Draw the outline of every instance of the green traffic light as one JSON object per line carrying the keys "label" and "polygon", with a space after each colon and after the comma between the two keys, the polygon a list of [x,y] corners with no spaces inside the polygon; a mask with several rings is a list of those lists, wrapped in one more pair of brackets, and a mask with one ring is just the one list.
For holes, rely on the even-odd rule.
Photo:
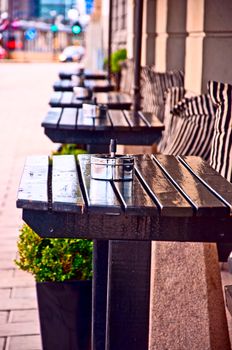
{"label": "green traffic light", "polygon": [[58,26],[56,24],[52,24],[50,27],[51,32],[55,32],[54,33],[58,31]]}
{"label": "green traffic light", "polygon": [[74,25],[73,24],[72,29],[73,34],[76,34],[77,35],[81,33],[81,27],[78,25]]}

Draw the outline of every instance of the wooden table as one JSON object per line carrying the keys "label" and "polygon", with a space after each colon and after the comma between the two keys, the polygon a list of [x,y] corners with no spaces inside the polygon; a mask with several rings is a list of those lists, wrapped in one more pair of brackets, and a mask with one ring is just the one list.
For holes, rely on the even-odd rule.
{"label": "wooden table", "polygon": [[42,124],[46,135],[54,142],[65,143],[70,143],[94,145],[109,145],[111,139],[117,139],[117,144],[128,145],[151,145],[159,139],[164,126],[154,114],[138,112],[114,110],[108,110],[106,116],[102,118],[94,118],[83,116],[83,109],[69,108],[51,108],[48,112]]}
{"label": "wooden table", "polygon": [[[111,83],[108,82],[108,80],[84,80],[84,87],[91,91],[92,92],[109,92],[114,90],[115,88],[115,86]],[[56,81],[53,86],[54,91],[61,91],[65,92],[66,91],[70,91],[72,92],[74,87],[79,85],[76,84],[76,83],[71,80],[58,80],[60,81]]]}
{"label": "wooden table", "polygon": [[[107,72],[103,71],[93,71],[86,69],[84,71],[84,78],[87,79],[98,80],[102,80],[107,79]],[[72,75],[76,75],[78,76],[82,74],[81,70],[78,68],[70,70],[64,70],[59,72],[59,75],[60,79],[71,79]]]}
{"label": "wooden table", "polygon": [[[232,185],[223,178],[206,163],[198,157],[179,157],[160,155],[153,156],[143,155],[135,157],[135,171],[133,181],[123,182],[93,180],[90,175],[90,155],[82,155],[77,158],[71,156],[55,156],[49,166],[49,159],[45,156],[28,158],[25,166],[18,193],[17,207],[22,208],[24,221],[42,237],[80,237],[101,240],[110,240],[108,266],[106,328],[106,338],[99,327],[99,315],[102,316],[103,305],[97,303],[100,284],[97,273],[94,277],[93,349],[102,350],[106,348],[112,350],[148,350],[148,344],[150,274],[150,249],[151,241],[211,242],[232,242]],[[100,257],[95,255],[94,265]]]}
{"label": "wooden table", "polygon": [[[97,98],[97,103],[106,105],[111,109],[124,109],[128,110],[131,108],[133,101],[132,102],[132,97],[127,94],[122,93],[112,92],[105,93],[101,92],[103,93],[94,93],[93,96]],[[83,105],[83,100],[77,99],[74,93],[72,92],[54,92],[49,102],[50,106],[53,107],[66,107],[70,108],[74,107],[79,108]]]}

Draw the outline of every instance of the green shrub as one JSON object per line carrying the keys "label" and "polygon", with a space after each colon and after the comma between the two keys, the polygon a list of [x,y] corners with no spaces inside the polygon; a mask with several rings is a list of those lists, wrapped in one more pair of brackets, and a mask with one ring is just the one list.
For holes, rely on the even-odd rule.
{"label": "green shrub", "polygon": [[81,149],[75,144],[62,144],[58,151],[53,152],[53,155],[71,155],[86,154],[87,152],[86,150],[82,149]]}
{"label": "green shrub", "polygon": [[82,280],[92,279],[92,251],[93,245],[92,241],[81,239],[65,239],[61,238],[53,239],[39,237],[28,225],[24,224],[21,231],[17,245],[19,257],[14,261],[20,269],[27,271],[34,275],[37,282],[52,281]]}
{"label": "green shrub", "polygon": [[[111,54],[111,71],[112,73],[116,73],[120,72],[121,68],[120,67],[120,63],[125,60],[126,60],[127,56],[127,50],[125,49],[120,49],[118,50],[117,50]],[[108,63],[108,58],[105,58],[104,63],[104,67],[107,67]]]}

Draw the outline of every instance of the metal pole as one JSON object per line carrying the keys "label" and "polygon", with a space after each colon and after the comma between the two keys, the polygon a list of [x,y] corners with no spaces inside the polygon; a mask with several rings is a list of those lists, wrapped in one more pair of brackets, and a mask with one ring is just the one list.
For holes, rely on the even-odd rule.
{"label": "metal pole", "polygon": [[111,79],[111,54],[112,36],[112,12],[113,0],[109,0],[109,17],[108,34],[108,80],[110,83]]}
{"label": "metal pole", "polygon": [[134,63],[135,67],[134,74],[134,102],[133,106],[135,112],[139,110],[141,106],[140,81],[141,59],[142,36],[142,30],[143,8],[143,0],[136,0],[135,5],[136,3],[135,14],[135,52]]}

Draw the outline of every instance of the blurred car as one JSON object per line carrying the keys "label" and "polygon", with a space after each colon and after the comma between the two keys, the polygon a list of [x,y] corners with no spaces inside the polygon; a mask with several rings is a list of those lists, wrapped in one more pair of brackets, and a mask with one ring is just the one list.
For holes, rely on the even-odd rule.
{"label": "blurred car", "polygon": [[59,61],[62,62],[80,62],[83,57],[85,53],[85,50],[83,46],[67,46],[59,56]]}
{"label": "blurred car", "polygon": [[5,50],[1,45],[0,47],[0,59],[4,59],[8,57],[8,53],[7,50]]}

